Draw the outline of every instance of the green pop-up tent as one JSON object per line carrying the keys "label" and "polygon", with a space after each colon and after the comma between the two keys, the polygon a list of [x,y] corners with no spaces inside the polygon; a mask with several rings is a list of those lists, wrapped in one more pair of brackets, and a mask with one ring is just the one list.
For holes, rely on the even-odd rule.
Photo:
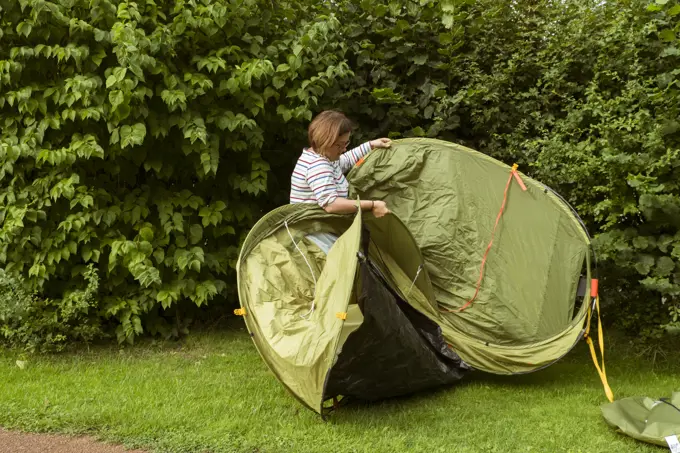
{"label": "green pop-up tent", "polygon": [[574,210],[553,190],[500,162],[472,149],[439,140],[418,138],[394,141],[390,149],[373,151],[348,174],[353,199],[384,199],[392,213],[380,219],[369,214],[331,215],[316,205],[298,204],[281,206],[260,219],[244,240],[237,267],[241,314],[262,358],[285,387],[306,406],[323,415],[343,396],[374,400],[458,382],[470,369],[500,374],[527,373],[546,367],[563,357],[588,330],[597,300],[597,281],[593,274],[594,259],[588,234]]}

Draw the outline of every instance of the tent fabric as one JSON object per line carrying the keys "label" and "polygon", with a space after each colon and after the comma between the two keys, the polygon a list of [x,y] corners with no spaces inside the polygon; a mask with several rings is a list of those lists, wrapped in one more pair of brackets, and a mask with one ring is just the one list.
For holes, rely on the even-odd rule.
{"label": "tent fabric", "polygon": [[[347,231],[338,238],[326,257],[316,245],[304,239],[305,232],[295,228],[281,228],[272,235],[255,245],[245,262],[245,293],[240,296],[249,302],[246,307],[248,328],[254,333],[253,339],[270,367],[284,385],[306,405],[314,410],[319,410],[326,375],[344,325],[334,314],[346,311],[352,292],[354,278],[345,278],[353,274],[357,263],[355,254],[358,249],[361,225],[358,215]],[[291,242],[294,238],[311,264],[311,270]],[[305,318],[311,309],[312,302],[316,310]]]}
{"label": "tent fabric", "polygon": [[[422,264],[418,249],[404,224],[393,216],[370,218],[363,225],[361,212],[354,217],[330,215],[312,205],[286,205],[265,215],[250,232],[244,242],[237,267],[241,305],[245,310],[246,325],[261,356],[286,389],[307,407],[321,414],[325,413],[324,403],[342,388],[342,395],[368,398],[370,394],[388,397],[458,381],[469,367],[448,347],[438,326],[413,310],[407,315],[405,301],[397,306],[395,296],[366,273],[366,266],[359,272],[360,239],[363,234],[372,238],[365,257],[375,259],[386,275],[392,272],[383,262],[388,261],[399,274],[399,281],[393,284],[391,292],[424,298],[420,289],[428,281],[412,282]],[[380,364],[380,373],[376,376],[370,369],[349,374],[344,370],[356,370],[356,363]],[[392,376],[392,381],[375,381],[378,376]],[[367,310],[359,307],[369,298],[371,302]],[[318,244],[323,237],[322,247],[333,244],[326,253]],[[413,360],[407,366],[402,362],[405,357]],[[365,293],[370,284],[371,294]],[[390,238],[383,236],[388,230]]]}
{"label": "tent fabric", "polygon": [[[582,273],[590,283],[590,239],[571,209],[547,187],[524,175],[520,175],[527,188],[526,193],[513,183],[510,188],[506,206],[484,269],[484,275],[478,296],[469,308],[459,313],[446,313],[441,309],[431,318],[441,326],[447,339],[464,360],[479,369],[502,374],[528,372],[551,363],[571,348],[581,335],[586,311],[586,300],[577,301],[575,296]],[[472,149],[439,140],[414,138],[395,141],[391,148],[372,151],[360,166],[356,166],[348,175],[352,197],[386,200],[389,208],[407,225],[424,257],[427,271],[434,288],[436,303],[442,309],[454,310],[463,305],[474,295],[483,256],[491,236],[511,167]]]}
{"label": "tent fabric", "polygon": [[638,440],[662,446],[667,446],[666,437],[675,435],[680,437],[680,392],[674,392],[670,398],[653,399],[639,396],[624,398],[601,406],[601,412],[608,425],[629,436]]}
{"label": "tent fabric", "polygon": [[408,305],[397,293],[381,283],[379,274],[365,261],[360,264],[361,288],[358,303],[362,309],[364,320],[358,330],[344,344],[337,361],[330,373],[325,397],[354,397],[368,401],[403,395],[441,385],[451,384],[461,379],[469,368],[460,359],[446,344],[437,325]]}
{"label": "tent fabric", "polygon": [[579,294],[579,282],[591,282],[590,240],[574,211],[551,189],[520,173],[527,190],[523,191],[513,183],[487,261],[477,298],[464,312],[455,311],[474,295],[482,261],[502,200],[511,167],[473,150],[439,140],[407,139],[393,141],[391,149],[374,150],[348,174],[352,199],[384,199],[392,212],[381,219],[362,212],[349,215],[329,214],[315,204],[284,205],[264,215],[249,232],[242,246],[237,265],[238,290],[245,323],[260,354],[277,378],[302,404],[323,415],[328,401],[336,397],[351,396],[367,399],[394,396],[456,382],[472,369],[503,374],[531,372],[549,365],[566,354],[583,335],[590,289]]}

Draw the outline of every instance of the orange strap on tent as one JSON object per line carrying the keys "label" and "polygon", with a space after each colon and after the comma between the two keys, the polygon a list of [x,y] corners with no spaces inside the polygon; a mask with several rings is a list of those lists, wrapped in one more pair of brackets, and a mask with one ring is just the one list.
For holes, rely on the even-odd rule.
{"label": "orange strap on tent", "polygon": [[597,279],[592,279],[591,282],[591,298],[595,298],[598,297],[599,291],[599,283]]}
{"label": "orange strap on tent", "polygon": [[598,314],[598,336],[600,352],[602,357],[602,366],[600,367],[594,345],[592,339],[589,334],[590,331],[591,307],[590,303],[588,306],[588,319],[586,329],[584,336],[590,348],[592,358],[601,380],[607,397],[610,402],[614,401],[613,393],[607,380],[604,359],[604,338],[600,314],[600,310],[598,290],[598,280],[594,279],[591,282],[591,296],[594,298]]}
{"label": "orange strap on tent", "polygon": [[518,165],[514,164],[512,168],[505,187],[503,200],[492,231],[491,239],[487,247],[483,257],[479,277],[477,283],[475,292],[472,298],[464,305],[462,307],[455,310],[444,308],[444,311],[451,312],[460,312],[467,308],[476,298],[481,287],[481,283],[483,278],[483,274],[488,255],[493,243],[495,233],[505,208],[509,189],[513,179],[515,179],[520,186],[523,192],[527,190],[527,189],[517,171]]}

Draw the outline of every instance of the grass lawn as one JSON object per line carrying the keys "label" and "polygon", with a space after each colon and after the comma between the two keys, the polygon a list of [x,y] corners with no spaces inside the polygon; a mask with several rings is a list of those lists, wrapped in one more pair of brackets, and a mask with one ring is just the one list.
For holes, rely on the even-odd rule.
{"label": "grass lawn", "polygon": [[[123,350],[110,346],[56,356],[29,359],[23,370],[16,365],[17,354],[9,351],[0,352],[0,426],[15,430],[85,433],[131,446],[162,452],[430,452],[662,452],[661,448],[635,441],[607,427],[598,406],[607,401],[585,342],[558,363],[545,370],[524,376],[500,377],[477,373],[458,385],[425,394],[373,404],[342,408],[327,423],[295,401],[269,372],[241,325],[216,332],[196,333],[182,343],[146,343]],[[639,395],[662,397],[680,389],[680,350],[669,347],[670,352],[653,360],[647,355],[637,356],[623,340],[609,337],[605,352],[607,371],[616,398]]]}

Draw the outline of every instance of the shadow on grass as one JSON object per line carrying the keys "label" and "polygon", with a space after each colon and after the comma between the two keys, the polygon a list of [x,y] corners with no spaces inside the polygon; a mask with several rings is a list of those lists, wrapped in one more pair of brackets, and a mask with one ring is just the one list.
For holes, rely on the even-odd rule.
{"label": "shadow on grass", "polygon": [[327,421],[332,424],[349,425],[360,424],[368,418],[382,425],[388,425],[399,424],[402,419],[406,424],[411,415],[422,417],[424,412],[436,412],[447,411],[454,407],[460,395],[462,405],[468,405],[470,401],[470,395],[478,389],[485,387],[485,394],[496,392],[501,392],[511,387],[513,391],[520,389],[534,390],[538,388],[558,390],[564,388],[565,382],[569,380],[569,386],[575,386],[582,387],[587,384],[588,379],[575,373],[563,374],[556,370],[549,369],[531,374],[516,376],[500,376],[476,371],[469,374],[457,383],[375,401],[351,400],[345,405],[332,412]]}
{"label": "shadow on grass", "polygon": [[[455,406],[459,400],[462,406],[470,403],[470,396],[478,392],[492,398],[494,393],[513,392],[519,394],[540,391],[543,399],[564,398],[565,392],[572,392],[576,401],[580,395],[586,398],[596,395],[595,407],[607,402],[602,384],[592,359],[589,347],[585,341],[581,341],[564,357],[546,368],[529,373],[514,375],[498,375],[476,370],[469,373],[461,380],[451,385],[377,401],[366,401],[354,400],[331,414],[327,421],[334,424],[351,425],[363,423],[367,418],[381,425],[400,424],[403,418],[408,420],[411,415],[420,415],[429,411],[446,411]],[[617,399],[639,395],[634,391],[630,395],[628,389],[642,377],[656,374],[675,375],[680,374],[680,347],[676,347],[676,339],[671,338],[664,344],[658,345],[655,358],[649,352],[650,346],[634,348],[628,339],[615,333],[605,347],[605,360],[608,379]],[[651,394],[645,396],[668,396]]]}

